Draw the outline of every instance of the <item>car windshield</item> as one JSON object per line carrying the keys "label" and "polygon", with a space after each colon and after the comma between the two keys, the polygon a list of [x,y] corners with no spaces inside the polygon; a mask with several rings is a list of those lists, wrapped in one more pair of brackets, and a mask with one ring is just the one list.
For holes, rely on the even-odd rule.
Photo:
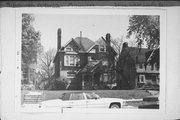
{"label": "car windshield", "polygon": [[98,94],[92,93],[86,93],[87,100],[88,99],[99,99],[101,97],[97,95]]}

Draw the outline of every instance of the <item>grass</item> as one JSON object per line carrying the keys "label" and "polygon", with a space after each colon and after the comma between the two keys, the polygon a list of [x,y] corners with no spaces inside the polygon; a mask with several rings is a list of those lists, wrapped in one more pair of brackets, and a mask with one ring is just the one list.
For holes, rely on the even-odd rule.
{"label": "grass", "polygon": [[[115,98],[130,99],[141,99],[146,96],[148,96],[151,94],[149,93],[144,90],[93,90],[93,92],[94,92],[100,96],[103,97],[107,98],[107,97],[111,98]],[[43,92],[44,96],[43,100],[46,100],[57,99],[63,94],[61,93],[69,92],[73,92],[69,90],[60,90],[58,91],[40,91],[38,92]],[[22,91],[22,98],[23,96],[23,95],[27,93],[27,91]]]}

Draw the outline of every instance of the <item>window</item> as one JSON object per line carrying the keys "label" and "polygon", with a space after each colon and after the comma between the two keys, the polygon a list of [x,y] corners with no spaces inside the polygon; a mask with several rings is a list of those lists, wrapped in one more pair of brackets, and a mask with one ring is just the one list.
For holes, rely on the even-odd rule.
{"label": "window", "polygon": [[92,57],[90,56],[88,56],[88,61],[92,61]]}
{"label": "window", "polygon": [[75,94],[71,94],[70,99],[71,100],[84,100],[84,96],[83,93],[73,93]]}
{"label": "window", "polygon": [[75,59],[74,58],[76,57],[72,56],[68,56],[70,57],[70,64],[69,62],[70,66],[75,66]]}
{"label": "window", "polygon": [[139,75],[140,83],[145,83],[144,75],[140,75],[140,77]]}
{"label": "window", "polygon": [[65,60],[64,65],[65,66],[78,66],[79,60],[79,58],[77,56],[73,55],[65,55],[64,58],[64,62]]}
{"label": "window", "polygon": [[157,83],[157,78],[154,74],[152,77],[152,81],[154,84]]}
{"label": "window", "polygon": [[106,52],[106,46],[102,45],[99,45],[99,52]]}
{"label": "window", "polygon": [[65,51],[72,51],[72,48],[70,47],[66,47]]}
{"label": "window", "polygon": [[86,93],[87,100],[88,99],[99,99],[100,97],[98,95],[91,93]]}
{"label": "window", "polygon": [[69,56],[65,56],[65,66],[69,66]]}
{"label": "window", "polygon": [[141,69],[143,69],[143,64],[141,62],[139,65],[140,70]]}

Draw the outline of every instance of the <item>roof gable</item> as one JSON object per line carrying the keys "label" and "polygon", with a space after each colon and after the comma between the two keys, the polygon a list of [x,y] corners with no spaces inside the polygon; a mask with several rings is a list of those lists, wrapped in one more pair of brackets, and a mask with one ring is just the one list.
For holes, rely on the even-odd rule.
{"label": "roof gable", "polygon": [[100,38],[96,41],[97,46],[98,45],[102,45],[106,46],[107,51],[111,53],[110,54],[112,53],[115,57],[117,54],[117,53],[111,45],[111,41],[109,44],[107,40],[102,37]]}
{"label": "roof gable", "polygon": [[146,62],[146,53],[150,51],[151,51],[151,49],[143,48],[132,47],[128,47],[128,49],[127,49],[129,54],[133,60],[137,63],[142,63]]}
{"label": "roof gable", "polygon": [[80,47],[73,39],[64,47],[64,50],[66,50],[66,48],[71,48],[73,50],[70,52],[74,52],[73,51],[77,53],[78,53],[81,48]]}
{"label": "roof gable", "polygon": [[87,52],[95,43],[93,41],[88,38],[84,37],[75,37],[77,38],[73,39],[78,45],[79,47],[80,45],[80,51],[85,52]]}

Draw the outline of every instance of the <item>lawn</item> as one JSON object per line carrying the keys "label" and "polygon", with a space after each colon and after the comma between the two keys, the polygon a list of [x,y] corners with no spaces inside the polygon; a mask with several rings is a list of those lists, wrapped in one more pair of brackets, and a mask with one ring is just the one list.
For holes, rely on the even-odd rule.
{"label": "lawn", "polygon": [[[149,93],[144,90],[96,90],[92,91],[94,92],[102,97],[108,98],[107,97],[111,98],[115,98],[130,99],[141,99],[146,96],[148,96],[151,94]],[[73,92],[69,90],[60,90],[58,91],[40,91],[38,92],[43,92],[44,95],[43,100],[58,99],[61,95],[62,93],[69,92]],[[23,95],[27,93],[27,91],[22,91],[22,98],[23,96]]]}

